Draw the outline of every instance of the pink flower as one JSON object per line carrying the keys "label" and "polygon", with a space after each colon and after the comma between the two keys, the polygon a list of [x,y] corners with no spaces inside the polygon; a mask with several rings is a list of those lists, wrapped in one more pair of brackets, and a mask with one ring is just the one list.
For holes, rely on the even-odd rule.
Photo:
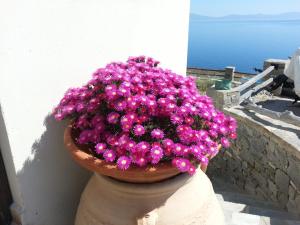
{"label": "pink flower", "polygon": [[228,148],[230,147],[230,143],[228,139],[224,137],[221,138],[221,143],[223,147]]}
{"label": "pink flower", "polygon": [[174,144],[173,151],[174,155],[179,156],[183,156],[184,154],[184,146],[182,144],[176,143],[178,144]]}
{"label": "pink flower", "polygon": [[105,150],[107,145],[104,143],[99,143],[95,146],[95,150],[97,154],[103,154]]}
{"label": "pink flower", "polygon": [[126,149],[119,146],[116,146],[118,147],[114,147],[116,148],[114,149],[116,153],[117,158],[118,157],[122,157],[120,156],[126,155],[127,152]]}
{"label": "pink flower", "polygon": [[131,163],[131,159],[129,157],[125,156],[121,156],[117,161],[117,165],[119,169],[123,170],[127,170],[129,167]]}
{"label": "pink flower", "polygon": [[126,102],[121,100],[116,102],[115,101],[114,108],[118,111],[122,111],[126,109]]}
{"label": "pink flower", "polygon": [[127,135],[129,134],[124,133],[126,134],[121,135],[118,140],[119,144],[120,147],[125,148],[126,148],[127,145],[130,140],[129,136]]}
{"label": "pink flower", "polygon": [[146,102],[146,105],[150,108],[156,108],[156,104],[157,105],[155,100],[151,100],[148,98]]}
{"label": "pink flower", "polygon": [[177,106],[173,103],[172,104],[171,102],[167,104],[166,107],[167,111],[170,112],[174,112],[176,110]]}
{"label": "pink flower", "polygon": [[141,135],[145,134],[145,130],[143,126],[141,125],[137,125],[135,126],[134,126],[133,130],[135,135],[138,136],[143,136]]}
{"label": "pink flower", "polygon": [[110,134],[112,135],[108,135],[106,139],[106,141],[109,145],[114,146],[119,146],[119,144],[118,137],[114,135]]}
{"label": "pink flower", "polygon": [[218,148],[217,144],[215,144],[210,146],[209,145],[207,153],[212,157],[216,155],[218,152]]}
{"label": "pink flower", "polygon": [[131,124],[132,122],[132,121],[129,117],[128,115],[125,115],[121,117],[121,122],[120,120],[121,124],[121,125],[126,124]]}
{"label": "pink flower", "polygon": [[63,114],[59,113],[55,114],[55,119],[59,121],[63,120],[64,118]]}
{"label": "pink flower", "polygon": [[105,93],[108,99],[112,100],[117,98],[118,96],[116,85],[113,84],[111,85],[106,86],[105,91]]}
{"label": "pink flower", "polygon": [[231,139],[236,139],[237,138],[237,134],[235,133],[231,133],[230,136]]}
{"label": "pink flower", "polygon": [[162,98],[158,99],[158,104],[162,107],[166,107],[166,106],[169,101],[165,98]]}
{"label": "pink flower", "polygon": [[90,142],[93,135],[93,131],[91,130],[85,130],[81,132],[79,136],[78,141],[81,144],[86,144]]}
{"label": "pink flower", "polygon": [[183,106],[181,106],[180,108],[179,106],[178,112],[180,115],[185,116],[187,115],[189,111],[187,107]]}
{"label": "pink flower", "polygon": [[150,153],[152,158],[155,163],[156,161],[155,165],[163,156],[163,150],[162,148],[158,146],[155,146],[151,148]]}
{"label": "pink flower", "polygon": [[138,123],[142,123],[146,122],[150,119],[149,116],[145,115],[141,115],[137,120]]}
{"label": "pink flower", "polygon": [[201,165],[203,165],[207,166],[209,161],[207,157],[205,156],[201,156],[199,159]]}
{"label": "pink flower", "polygon": [[182,124],[183,120],[182,117],[179,116],[175,114],[172,114],[170,118],[170,119],[173,124]]}
{"label": "pink flower", "polygon": [[123,82],[119,87],[117,93],[121,96],[127,97],[130,96],[131,92],[130,93],[130,88],[131,84],[128,82]]}
{"label": "pink flower", "polygon": [[201,154],[201,150],[200,147],[199,147],[195,145],[194,145],[190,147],[190,151],[193,155],[197,157]]}
{"label": "pink flower", "polygon": [[221,125],[219,128],[219,133],[225,135],[228,133],[228,128],[224,126]]}
{"label": "pink flower", "polygon": [[164,132],[162,130],[158,129],[153,129],[155,130],[152,130],[151,134],[152,138],[157,139],[163,139],[164,135]]}
{"label": "pink flower", "polygon": [[170,147],[168,148],[172,148],[174,144],[174,142],[170,139],[164,139],[162,142],[164,147],[166,148]]}
{"label": "pink flower", "polygon": [[187,146],[183,146],[183,154],[184,156],[188,156],[190,152],[190,148]]}
{"label": "pink flower", "polygon": [[104,121],[104,117],[101,115],[97,114],[92,118],[91,123],[93,126],[97,126],[98,124],[103,122]]}
{"label": "pink flower", "polygon": [[182,133],[180,132],[192,130],[191,127],[190,127],[186,125],[179,125],[179,127],[178,125],[176,129],[177,133]]}
{"label": "pink flower", "polygon": [[129,131],[132,127],[133,121],[130,117],[129,115],[125,115],[121,117],[121,122],[120,120],[121,126],[123,131]]}
{"label": "pink flower", "polygon": [[82,113],[85,109],[85,105],[84,104],[80,102],[80,104],[79,102],[76,106],[76,111],[80,113]]}
{"label": "pink flower", "polygon": [[115,112],[110,112],[112,113],[109,113],[107,117],[107,121],[112,124],[116,124],[117,123],[120,116],[119,114]]}
{"label": "pink flower", "polygon": [[137,157],[136,158],[134,162],[139,166],[142,167],[146,165],[148,163],[145,157],[141,156],[139,156]]}
{"label": "pink flower", "polygon": [[126,132],[130,131],[131,127],[131,124],[127,124],[129,123],[125,124],[122,124],[121,126],[122,130]]}
{"label": "pink flower", "polygon": [[191,117],[186,117],[185,119],[185,123],[189,125],[192,125],[194,123],[194,119]]}
{"label": "pink flower", "polygon": [[140,142],[135,146],[134,151],[134,152],[141,153],[143,155],[147,153],[150,149],[150,144],[146,142]]}
{"label": "pink flower", "polygon": [[[170,94],[169,95],[168,94],[166,98],[169,100],[169,101],[174,103],[175,101],[176,103],[176,97],[173,96],[175,95]],[[171,91],[172,93],[172,90]]]}
{"label": "pink flower", "polygon": [[125,148],[127,149],[125,150],[131,151],[135,148],[136,144],[134,141],[130,140],[131,141],[128,141]]}
{"label": "pink flower", "polygon": [[192,165],[191,164],[188,170],[188,172],[190,175],[194,175],[196,171],[196,168]]}
{"label": "pink flower", "polygon": [[173,164],[175,164],[175,166],[180,170],[178,171],[185,172],[189,171],[191,164],[189,160],[182,158],[176,158],[173,160]]}
{"label": "pink flower", "polygon": [[130,112],[132,113],[128,113],[127,115],[129,119],[133,122],[135,122],[135,121],[137,118],[137,114]]}
{"label": "pink flower", "polygon": [[217,138],[218,136],[218,135],[217,131],[213,130],[209,130],[209,135],[214,138]]}
{"label": "pink flower", "polygon": [[109,149],[105,151],[103,155],[103,156],[105,160],[105,161],[109,162],[113,162],[115,160],[116,156],[116,155],[115,151],[111,150],[110,151]]}
{"label": "pink flower", "polygon": [[137,101],[134,99],[130,97],[130,98],[127,99],[127,104],[128,110],[136,110],[138,106]]}

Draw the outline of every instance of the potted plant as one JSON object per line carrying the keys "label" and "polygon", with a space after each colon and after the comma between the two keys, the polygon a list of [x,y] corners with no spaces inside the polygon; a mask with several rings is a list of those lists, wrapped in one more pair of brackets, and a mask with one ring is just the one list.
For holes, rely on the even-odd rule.
{"label": "potted plant", "polygon": [[184,77],[158,67],[158,62],[153,59],[142,57],[130,57],[126,63],[112,63],[103,68],[97,70],[90,81],[82,87],[69,89],[54,111],[54,115],[57,120],[70,119],[71,121],[65,132],[65,143],[75,160],[88,169],[118,179],[141,183],[157,181],[176,175],[181,172],[187,172],[191,175],[195,173],[195,166],[200,164],[204,171],[209,161],[217,154],[221,145],[227,148],[230,144],[229,139],[236,139],[236,122],[232,117],[228,117],[214,108],[212,101],[209,97],[199,94],[193,77]]}
{"label": "potted plant", "polygon": [[202,170],[205,171],[210,159],[214,157],[222,146],[227,148],[230,144],[230,139],[236,138],[236,121],[232,118],[215,109],[212,101],[209,97],[199,94],[193,77],[186,77],[178,75],[171,71],[158,67],[159,62],[151,58],[141,57],[130,57],[126,63],[118,62],[111,63],[97,70],[90,81],[82,87],[69,89],[53,112],[56,120],[70,119],[70,124],[65,131],[65,144],[74,159],[82,166],[94,172],[123,181],[134,183],[151,183],[164,180],[182,173],[195,174],[197,166],[201,166]]}

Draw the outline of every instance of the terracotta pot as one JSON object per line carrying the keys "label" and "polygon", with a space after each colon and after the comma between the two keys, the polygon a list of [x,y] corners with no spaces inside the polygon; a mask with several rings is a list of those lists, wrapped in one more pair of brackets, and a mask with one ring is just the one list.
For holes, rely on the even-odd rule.
{"label": "terracotta pot", "polygon": [[80,146],[75,144],[76,131],[70,125],[65,129],[64,140],[65,144],[71,155],[75,161],[85,168],[94,172],[81,197],[76,216],[75,225],[101,225],[105,224],[116,225],[176,225],[188,224],[224,225],[224,216],[215,195],[210,181],[203,171],[198,169],[195,175],[182,174],[169,163],[161,163],[154,167],[151,166],[143,168],[133,166],[129,169],[125,171],[118,170],[115,164],[106,162],[93,156],[84,146]]}
{"label": "terracotta pot", "polygon": [[187,174],[182,174],[164,181],[150,184],[137,184],[121,182],[111,178],[94,173],[82,194],[75,221],[75,225],[224,225],[224,218],[223,213],[215,194],[211,183],[208,177],[199,169],[193,177]]}
{"label": "terracotta pot", "polygon": [[[166,162],[160,163],[155,166],[148,166],[143,168],[135,166],[131,166],[128,170],[123,171],[118,169],[115,163],[108,163],[94,156],[86,150],[81,146],[77,145],[74,141],[74,134],[71,123],[65,130],[64,135],[64,142],[72,157],[78,164],[87,169],[93,172],[103,175],[115,178],[116,179],[122,181],[134,183],[150,183],[162,181],[180,174],[180,171],[176,168],[172,166],[171,162]],[[206,173],[207,166],[201,165],[201,170]]]}

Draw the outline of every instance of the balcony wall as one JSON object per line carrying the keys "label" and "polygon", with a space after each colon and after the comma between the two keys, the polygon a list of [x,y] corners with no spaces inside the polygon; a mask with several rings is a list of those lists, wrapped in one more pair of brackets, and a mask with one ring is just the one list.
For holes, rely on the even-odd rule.
{"label": "balcony wall", "polygon": [[219,155],[215,157],[209,165],[208,172],[209,176],[218,176],[252,195],[264,200],[272,201],[282,208],[294,213],[299,214],[300,210],[300,178],[299,174],[300,168],[300,153],[299,149],[300,143],[300,128],[296,126],[277,120],[246,110],[242,107],[237,107],[226,109],[225,112],[236,118],[238,123],[238,138],[229,149],[221,151]]}

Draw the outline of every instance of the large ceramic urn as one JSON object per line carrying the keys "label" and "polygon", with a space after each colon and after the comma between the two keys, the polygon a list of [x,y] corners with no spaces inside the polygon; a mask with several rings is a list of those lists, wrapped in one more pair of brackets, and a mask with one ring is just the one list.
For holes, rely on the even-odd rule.
{"label": "large ceramic urn", "polygon": [[133,167],[125,171],[118,170],[114,164],[109,164],[95,157],[82,149],[73,142],[71,125],[65,130],[65,143],[74,160],[84,167],[94,172],[94,174],[89,181],[81,197],[75,221],[75,225],[224,225],[224,216],[215,195],[211,182],[204,172],[199,167],[195,175],[182,174],[169,163],[161,164],[156,167],[135,168]]}

